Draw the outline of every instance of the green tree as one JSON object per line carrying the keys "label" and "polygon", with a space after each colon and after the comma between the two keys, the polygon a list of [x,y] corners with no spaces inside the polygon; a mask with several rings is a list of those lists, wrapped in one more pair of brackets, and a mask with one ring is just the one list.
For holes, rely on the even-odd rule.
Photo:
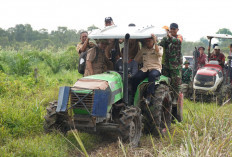
{"label": "green tree", "polygon": [[225,28],[221,28],[223,29],[219,29],[216,33],[217,34],[225,34],[232,35],[232,33],[229,29]]}
{"label": "green tree", "polygon": [[95,30],[93,29],[97,29],[99,28],[94,25],[92,25],[88,27],[87,30],[90,31]]}

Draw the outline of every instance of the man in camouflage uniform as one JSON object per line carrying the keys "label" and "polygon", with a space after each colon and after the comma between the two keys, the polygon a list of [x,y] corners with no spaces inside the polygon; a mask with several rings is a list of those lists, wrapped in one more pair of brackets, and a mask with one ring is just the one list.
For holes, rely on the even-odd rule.
{"label": "man in camouflage uniform", "polygon": [[189,84],[191,82],[192,74],[192,70],[193,69],[189,68],[189,63],[190,65],[189,61],[186,60],[184,63],[185,67],[183,68],[182,69],[182,83],[185,84]]}
{"label": "man in camouflage uniform", "polygon": [[160,44],[164,49],[164,50],[163,70],[162,71],[163,75],[164,75],[170,78],[171,78],[171,83],[173,94],[174,100],[173,98],[173,103],[177,104],[178,97],[181,87],[181,82],[182,74],[181,76],[182,64],[182,59],[181,46],[182,40],[183,40],[181,35],[177,35],[178,29],[179,31],[178,26],[176,23],[172,23],[170,26],[170,30],[167,31],[167,37],[165,37],[161,40]]}

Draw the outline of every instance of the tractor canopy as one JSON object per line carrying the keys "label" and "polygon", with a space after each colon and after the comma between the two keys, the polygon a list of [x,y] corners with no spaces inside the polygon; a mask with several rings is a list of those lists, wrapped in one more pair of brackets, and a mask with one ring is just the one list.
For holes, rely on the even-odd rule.
{"label": "tractor canopy", "polygon": [[232,36],[227,34],[211,34],[213,35],[208,35],[207,37],[208,39],[212,38],[216,38],[227,39],[232,39]]}
{"label": "tractor canopy", "polygon": [[130,35],[130,39],[141,39],[150,38],[152,33],[156,35],[159,39],[159,37],[163,37],[167,34],[165,30],[161,28],[153,26],[152,25],[144,27],[128,26],[124,27],[120,27],[116,25],[112,25],[112,26],[105,27],[104,29],[96,29],[91,32],[90,33],[88,36],[90,39],[124,39],[126,34],[128,34]]}

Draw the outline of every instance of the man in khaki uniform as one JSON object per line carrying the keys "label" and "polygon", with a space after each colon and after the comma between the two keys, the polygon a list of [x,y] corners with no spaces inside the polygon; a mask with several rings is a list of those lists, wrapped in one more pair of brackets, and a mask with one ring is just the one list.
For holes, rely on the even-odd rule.
{"label": "man in khaki uniform", "polygon": [[84,76],[94,75],[95,74],[99,74],[105,72],[113,67],[112,62],[109,61],[106,57],[104,52],[108,44],[108,40],[99,40],[98,43],[98,45],[93,48],[90,49],[87,54],[86,61],[86,67],[85,71]]}
{"label": "man in khaki uniform", "polygon": [[78,44],[77,45],[76,49],[79,55],[83,52],[85,52],[89,50],[91,48],[95,46],[94,43],[90,42],[89,43],[88,32],[84,31],[80,33],[80,38],[81,42]]}
{"label": "man in khaki uniform", "polygon": [[143,66],[134,77],[133,82],[133,91],[135,94],[137,87],[141,81],[148,77],[148,80],[150,84],[148,88],[148,97],[150,97],[152,93],[153,96],[154,94],[155,85],[155,81],[161,74],[162,65],[161,63],[163,52],[163,48],[160,46],[158,46],[156,37],[153,33],[152,36],[152,38],[145,39],[145,47],[142,47],[141,49],[135,57],[135,61],[136,61],[139,63],[143,62]]}

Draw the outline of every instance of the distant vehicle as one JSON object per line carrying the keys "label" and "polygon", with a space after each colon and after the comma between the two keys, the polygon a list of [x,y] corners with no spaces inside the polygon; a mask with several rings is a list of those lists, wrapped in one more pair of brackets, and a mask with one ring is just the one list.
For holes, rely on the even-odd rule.
{"label": "distant vehicle", "polygon": [[[183,56],[183,63],[187,60],[188,60],[190,64],[189,66],[192,70],[193,68],[193,56]],[[184,69],[184,64],[183,67]]]}
{"label": "distant vehicle", "polygon": [[[211,60],[210,62],[201,68],[197,69],[197,66],[194,66],[193,71],[193,78],[194,76],[193,85],[194,99],[198,101],[199,100],[208,101],[208,102],[212,101],[216,101],[218,105],[223,105],[231,100],[231,94],[232,86],[230,82],[230,76],[231,68],[230,64],[232,59],[232,56],[228,56],[229,64],[227,67],[226,64],[224,68],[223,68],[219,65],[218,61]],[[209,47],[211,47],[211,41],[213,38],[228,39],[232,39],[232,35],[220,34],[215,34],[217,35],[206,36],[209,40]],[[208,49],[208,59],[210,59],[210,49]],[[195,50],[194,54],[198,54]]]}

